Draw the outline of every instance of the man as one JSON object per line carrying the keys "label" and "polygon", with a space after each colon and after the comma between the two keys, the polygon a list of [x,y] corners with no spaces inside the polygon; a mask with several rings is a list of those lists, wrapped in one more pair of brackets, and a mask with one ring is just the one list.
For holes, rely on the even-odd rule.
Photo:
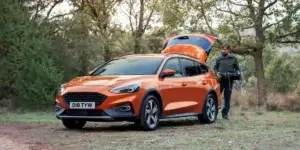
{"label": "man", "polygon": [[229,44],[225,44],[222,48],[221,56],[217,57],[214,68],[214,71],[218,78],[219,80],[220,78],[221,93],[224,93],[224,103],[222,111],[222,117],[225,119],[229,119],[228,115],[230,108],[230,102],[232,90],[233,81],[236,80],[233,75],[235,75],[236,78],[237,74],[239,79],[240,73],[239,65],[237,59],[231,52],[231,47]]}

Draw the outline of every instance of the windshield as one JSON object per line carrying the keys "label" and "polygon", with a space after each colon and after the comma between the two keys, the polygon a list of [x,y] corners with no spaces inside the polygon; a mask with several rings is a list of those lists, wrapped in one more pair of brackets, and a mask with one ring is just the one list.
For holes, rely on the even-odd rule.
{"label": "windshield", "polygon": [[99,68],[92,74],[93,76],[106,75],[155,75],[159,67],[163,60],[163,58],[161,57],[133,57],[131,58],[125,58],[113,60],[107,63]]}

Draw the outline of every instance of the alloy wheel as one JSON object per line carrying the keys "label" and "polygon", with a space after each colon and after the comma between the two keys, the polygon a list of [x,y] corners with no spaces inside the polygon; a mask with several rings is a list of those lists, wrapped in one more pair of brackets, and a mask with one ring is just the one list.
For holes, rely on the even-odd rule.
{"label": "alloy wheel", "polygon": [[211,121],[215,120],[216,114],[216,106],[215,101],[211,95],[207,100],[206,111],[207,109],[206,113],[207,117],[209,120],[210,121]]}
{"label": "alloy wheel", "polygon": [[145,119],[147,124],[150,128],[154,128],[157,125],[158,121],[159,114],[157,102],[156,101],[151,99],[151,100],[148,101],[145,108]]}

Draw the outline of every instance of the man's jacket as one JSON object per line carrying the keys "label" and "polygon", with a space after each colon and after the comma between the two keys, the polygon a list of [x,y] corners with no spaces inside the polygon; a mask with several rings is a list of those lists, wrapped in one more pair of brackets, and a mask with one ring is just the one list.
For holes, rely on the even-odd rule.
{"label": "man's jacket", "polygon": [[231,53],[229,53],[229,54],[225,56],[221,55],[217,57],[216,62],[214,68],[214,72],[216,73],[220,73],[223,79],[224,78],[228,78],[228,76],[234,80],[235,79],[240,79],[241,76],[240,73],[239,65],[236,57]]}

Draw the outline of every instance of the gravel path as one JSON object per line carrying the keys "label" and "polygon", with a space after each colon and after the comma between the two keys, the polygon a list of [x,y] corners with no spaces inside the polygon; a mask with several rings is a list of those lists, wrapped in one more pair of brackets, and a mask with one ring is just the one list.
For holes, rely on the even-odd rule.
{"label": "gravel path", "polygon": [[0,140],[0,150],[30,150],[29,147],[24,144],[20,144],[12,139],[8,138],[10,137],[5,136],[3,137],[1,137]]}

